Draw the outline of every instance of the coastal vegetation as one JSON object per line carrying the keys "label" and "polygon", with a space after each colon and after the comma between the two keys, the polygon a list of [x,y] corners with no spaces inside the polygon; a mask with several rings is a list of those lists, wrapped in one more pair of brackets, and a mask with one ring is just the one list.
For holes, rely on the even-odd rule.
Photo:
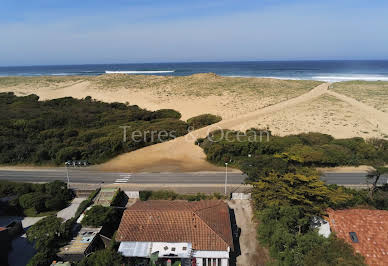
{"label": "coastal vegetation", "polygon": [[[135,105],[129,105],[115,102],[111,103],[106,103],[94,100],[90,96],[80,100],[68,97],[45,101],[39,101],[38,95],[30,95],[22,97],[16,96],[12,93],[0,93],[0,164],[62,164],[68,160],[84,160],[93,163],[101,163],[119,154],[131,151],[153,144],[187,134],[188,125],[183,121],[179,120],[181,114],[173,110],[165,109],[152,112],[142,109]],[[136,139],[131,137],[132,132],[141,133],[136,135]],[[126,137],[124,140],[124,125],[126,132]]]}
{"label": "coastal vegetation", "polygon": [[187,122],[190,128],[195,130],[218,122],[222,120],[223,119],[219,116],[214,115],[210,114],[204,114],[202,115],[196,116],[191,118],[187,120]]}
{"label": "coastal vegetation", "polygon": [[72,191],[68,189],[66,183],[59,181],[55,181],[44,184],[20,183],[5,181],[0,181],[0,197],[8,197],[12,198],[10,201],[3,203],[1,207],[7,214],[31,216],[43,216],[60,210],[67,206],[73,197]]}
{"label": "coastal vegetation", "polygon": [[370,165],[383,165],[388,163],[388,140],[380,139],[372,139],[366,140],[358,137],[346,139],[336,139],[330,135],[318,133],[305,133],[281,137],[272,135],[270,131],[264,130],[251,129],[244,132],[223,130],[225,131],[213,131],[209,137],[197,140],[197,142],[204,150],[209,161],[222,166],[226,162],[234,166],[242,169],[248,176],[249,181],[255,181],[258,176],[267,176],[276,169],[277,172],[283,174],[289,172],[296,173],[302,171],[309,171],[308,167],[324,167]]}
{"label": "coastal vegetation", "polygon": [[379,110],[384,112],[388,112],[388,108],[387,104],[388,98],[388,82],[384,81],[348,81],[346,82],[339,82],[332,85],[330,89],[338,93],[346,95],[375,108]]}
{"label": "coastal vegetation", "polygon": [[257,229],[258,238],[261,244],[268,247],[271,257],[270,265],[365,265],[364,258],[359,254],[355,252],[352,246],[332,234],[328,239],[319,235],[316,228],[311,223],[314,217],[325,215],[327,208],[348,208],[362,206],[369,208],[388,209],[388,184],[381,187],[373,187],[373,194],[368,190],[355,190],[333,185],[327,185],[320,180],[320,174],[314,167],[327,167],[345,165],[356,165],[365,164],[374,166],[376,171],[370,173],[370,177],[376,181],[378,176],[385,172],[383,165],[388,163],[388,141],[379,139],[365,140],[361,138],[341,139],[336,139],[329,135],[318,133],[308,133],[281,137],[272,135],[269,130],[263,130],[251,129],[246,132],[230,131],[214,131],[206,138],[197,140],[197,144],[203,148],[209,161],[219,165],[227,163],[242,170],[248,177],[246,182],[252,184],[252,200],[256,218],[259,225]]}
{"label": "coastal vegetation", "polygon": [[54,215],[52,215],[44,218],[33,225],[27,230],[27,239],[33,243],[34,247],[37,252],[29,261],[27,265],[29,266],[44,265],[50,265],[56,257],[56,253],[60,247],[64,245],[73,238],[73,227],[77,218],[73,218],[64,222],[63,222],[62,218],[59,218]]}
{"label": "coastal vegetation", "polygon": [[214,193],[209,195],[207,194],[202,193],[192,194],[180,194],[173,191],[165,190],[158,190],[156,191],[140,191],[139,196],[141,201],[154,200],[180,200],[197,201],[204,200],[219,199],[223,199],[226,197],[219,193]]}

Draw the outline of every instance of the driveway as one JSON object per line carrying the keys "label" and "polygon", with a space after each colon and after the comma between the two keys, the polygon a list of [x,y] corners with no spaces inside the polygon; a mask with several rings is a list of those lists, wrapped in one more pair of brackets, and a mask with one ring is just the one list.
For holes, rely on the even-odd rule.
{"label": "driveway", "polygon": [[253,266],[264,265],[268,262],[269,258],[269,254],[268,250],[260,245],[257,239],[257,224],[253,220],[253,213],[250,200],[232,200],[228,202],[229,207],[233,210],[235,215],[237,226],[241,229],[241,233],[239,239],[241,254],[237,258],[237,266]]}
{"label": "driveway", "polygon": [[86,200],[86,198],[74,198],[70,205],[66,208],[62,210],[57,213],[57,217],[63,218],[64,220],[65,221],[71,219],[75,214],[79,206],[82,201]]}

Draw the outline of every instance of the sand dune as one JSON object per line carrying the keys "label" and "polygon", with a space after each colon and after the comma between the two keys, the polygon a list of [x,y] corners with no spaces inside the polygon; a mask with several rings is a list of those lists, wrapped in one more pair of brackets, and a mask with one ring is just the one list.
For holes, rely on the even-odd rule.
{"label": "sand dune", "polygon": [[[104,75],[96,77],[51,77],[29,78],[0,78],[0,91],[14,91],[17,95],[38,94],[42,100],[68,96],[83,98],[89,95],[96,99],[109,102],[128,102],[151,110],[170,108],[180,111],[183,119],[205,113],[221,115],[223,120],[217,124],[191,132],[187,135],[168,142],[151,146],[119,156],[97,168],[104,170],[143,172],[176,171],[218,171],[224,168],[209,164],[202,149],[194,144],[197,138],[207,136],[209,132],[221,128],[226,129],[245,130],[253,127],[260,128],[269,127],[274,134],[283,135],[314,131],[330,134],[338,138],[345,138],[354,136],[388,138],[388,117],[383,109],[377,110],[370,103],[387,103],[384,91],[379,88],[377,97],[375,91],[369,92],[358,84],[359,93],[353,98],[347,86],[335,84],[329,88],[330,84],[310,81],[288,81],[271,79],[222,77],[212,74],[199,74],[185,77],[148,76],[132,75]],[[366,95],[372,95],[371,100],[365,99]],[[364,101],[358,101],[361,94]],[[341,90],[347,93],[342,94]]]}

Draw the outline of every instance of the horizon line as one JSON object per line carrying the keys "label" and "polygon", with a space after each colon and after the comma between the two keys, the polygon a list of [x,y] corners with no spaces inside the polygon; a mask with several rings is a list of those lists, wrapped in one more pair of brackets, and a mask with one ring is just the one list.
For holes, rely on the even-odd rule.
{"label": "horizon line", "polygon": [[102,65],[124,65],[145,64],[143,65],[150,64],[174,64],[197,63],[238,63],[261,62],[309,62],[320,61],[325,62],[346,61],[351,62],[351,61],[355,62],[378,61],[388,61],[388,59],[292,59],[288,60],[284,59],[273,59],[271,60],[225,60],[216,61],[218,60],[212,61],[167,61],[145,62],[119,63],[93,63],[71,64],[44,64],[40,65],[36,64],[26,65],[0,65],[0,68],[6,68],[29,67],[39,67],[62,66],[81,66]]}

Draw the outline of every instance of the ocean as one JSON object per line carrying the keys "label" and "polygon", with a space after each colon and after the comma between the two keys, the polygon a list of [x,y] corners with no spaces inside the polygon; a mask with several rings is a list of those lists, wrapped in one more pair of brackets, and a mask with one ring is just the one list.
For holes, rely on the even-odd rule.
{"label": "ocean", "polygon": [[70,65],[30,66],[4,67],[0,67],[0,76],[57,76],[80,75],[92,76],[110,73],[118,73],[156,75],[185,76],[200,73],[206,73],[211,72],[222,76],[241,77],[260,77],[301,80],[300,79],[325,81],[332,82],[356,80],[375,81],[388,81],[388,60],[386,61],[278,61],[232,62],[203,62],[181,63],[154,63],[132,64],[104,64]]}

